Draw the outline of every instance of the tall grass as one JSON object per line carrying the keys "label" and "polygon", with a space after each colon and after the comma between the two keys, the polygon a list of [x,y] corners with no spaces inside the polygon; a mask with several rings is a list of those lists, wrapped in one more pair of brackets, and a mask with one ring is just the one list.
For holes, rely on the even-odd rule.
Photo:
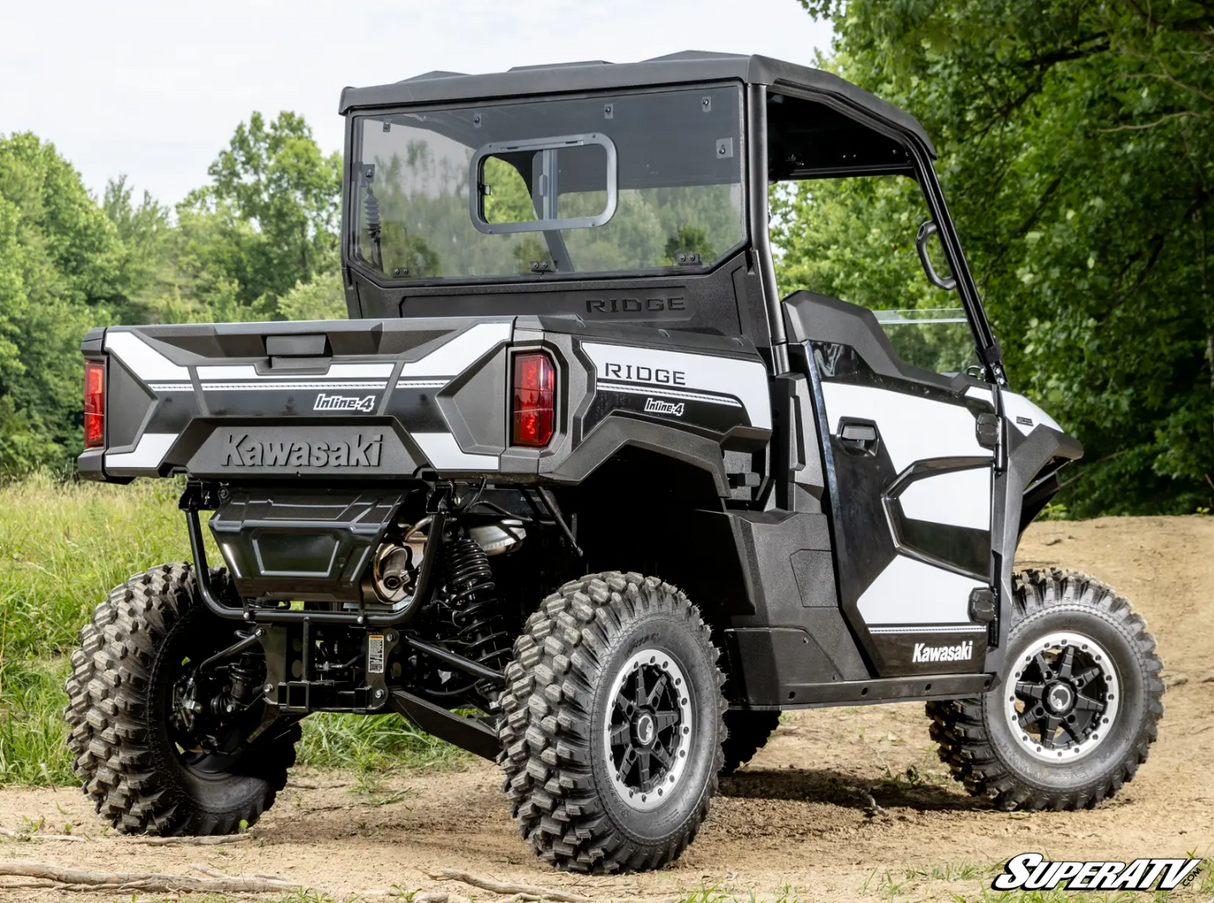
{"label": "tall grass", "polygon": [[[48,785],[74,783],[61,714],[66,699],[62,688],[69,655],[76,642],[77,632],[109,589],[153,565],[189,559],[183,514],[176,507],[183,484],[174,480],[139,481],[127,486],[59,482],[48,476],[37,476],[0,488],[0,784]],[[466,761],[457,749],[408,727],[397,718],[326,715],[305,720],[300,762],[320,766],[352,766],[373,770],[421,766],[448,766]],[[219,560],[212,547],[210,560]]]}

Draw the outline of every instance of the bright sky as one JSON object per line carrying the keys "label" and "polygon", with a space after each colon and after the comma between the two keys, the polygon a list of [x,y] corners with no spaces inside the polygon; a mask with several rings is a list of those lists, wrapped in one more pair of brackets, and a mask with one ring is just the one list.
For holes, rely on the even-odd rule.
{"label": "bright sky", "polygon": [[82,174],[88,187],[99,195],[108,179],[125,172],[138,193],[146,189],[163,202],[174,203],[207,180],[206,169],[240,122],[256,109],[272,117],[285,108],[304,115],[324,150],[341,150],[343,121],[336,112],[341,87],[392,82],[434,69],[485,73],[519,65],[591,59],[626,62],[687,49],[763,54],[811,65],[816,49],[829,49],[830,26],[810,19],[796,0],[495,0],[381,0],[371,3],[341,3],[325,0],[209,0],[202,4],[160,0],[59,0],[48,6],[4,0],[0,7],[0,134],[29,130],[54,143]]}

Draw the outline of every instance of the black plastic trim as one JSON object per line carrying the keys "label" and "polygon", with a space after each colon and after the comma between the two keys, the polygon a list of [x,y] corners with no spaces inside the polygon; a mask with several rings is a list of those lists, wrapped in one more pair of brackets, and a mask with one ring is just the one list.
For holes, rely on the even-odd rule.
{"label": "black plastic trim", "polygon": [[929,136],[913,116],[833,74],[767,57],[692,51],[686,51],[632,63],[614,64],[598,61],[515,68],[505,72],[473,75],[444,72],[429,73],[387,85],[360,88],[350,87],[343,89],[338,111],[345,116],[353,108],[377,108],[435,102],[616,90],[639,87],[671,86],[709,81],[738,80],[751,85],[777,85],[786,89],[801,89],[820,95],[837,97],[921,141],[929,154],[935,154]]}

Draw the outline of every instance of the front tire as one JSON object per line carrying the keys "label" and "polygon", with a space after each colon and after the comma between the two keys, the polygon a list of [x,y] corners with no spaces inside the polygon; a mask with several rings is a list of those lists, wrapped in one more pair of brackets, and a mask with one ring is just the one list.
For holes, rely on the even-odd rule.
{"label": "front tire", "polygon": [[683,593],[655,578],[609,571],[570,582],[546,598],[514,646],[514,659],[505,671],[510,685],[501,697],[501,756],[505,789],[522,835],[542,858],[561,868],[578,871],[612,872],[658,868],[676,859],[694,838],[709,809],[722,759],[725,701],[709,628]]}
{"label": "front tire", "polygon": [[1005,662],[1005,679],[983,697],[927,704],[932,739],[939,744],[938,754],[973,795],[988,797],[1002,809],[1093,809],[1132,779],[1157,735],[1157,724],[1163,713],[1161,663],[1143,618],[1133,613],[1127,600],[1089,576],[1056,570],[1026,570],[1015,577],[1013,608]]}
{"label": "front tire", "polygon": [[[299,725],[274,723],[246,750],[242,743],[224,755],[206,749],[203,743],[186,741],[174,725],[176,702],[190,662],[196,666],[213,653],[233,643],[233,623],[212,616],[199,601],[192,568],[187,563],[159,566],[113,589],[81,633],[81,646],[72,656],[73,671],[67,680],[69,743],[84,790],[108,822],[125,833],[172,835],[231,834],[256,822],[285,784],[288,769],[294,764]],[[263,712],[264,702],[255,698],[246,712],[256,721]],[[212,580],[221,592],[227,577],[215,571]]]}

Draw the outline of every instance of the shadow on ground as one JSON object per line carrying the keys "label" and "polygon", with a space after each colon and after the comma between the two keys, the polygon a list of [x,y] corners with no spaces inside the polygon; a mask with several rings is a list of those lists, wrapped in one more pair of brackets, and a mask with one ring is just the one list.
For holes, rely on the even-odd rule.
{"label": "shadow on ground", "polygon": [[859,809],[871,809],[868,793],[880,807],[895,808],[903,807],[921,811],[962,811],[991,810],[986,800],[969,796],[959,784],[939,785],[919,777],[900,774],[876,781],[864,781],[851,774],[831,769],[803,769],[789,768],[776,770],[749,769],[720,779],[720,795],[729,798],[818,802]]}

